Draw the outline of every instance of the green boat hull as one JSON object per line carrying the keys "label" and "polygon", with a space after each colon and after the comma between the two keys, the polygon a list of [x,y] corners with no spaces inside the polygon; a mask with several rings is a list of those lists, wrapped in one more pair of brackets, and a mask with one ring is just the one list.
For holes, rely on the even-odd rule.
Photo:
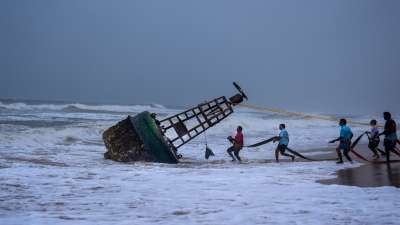
{"label": "green boat hull", "polygon": [[143,112],[133,117],[129,116],[115,125],[106,130],[103,134],[103,140],[108,151],[104,154],[104,158],[120,162],[133,162],[140,161],[166,163],[177,163],[179,162],[173,147],[170,147],[165,136],[163,136],[159,128],[149,112]]}
{"label": "green boat hull", "polygon": [[153,158],[155,162],[166,163],[179,163],[178,159],[173,149],[169,145],[162,134],[157,125],[155,121],[151,116],[149,112],[145,111],[135,116],[136,117],[131,117],[131,121],[134,128],[137,134],[140,138],[144,146],[144,150],[148,152]]}

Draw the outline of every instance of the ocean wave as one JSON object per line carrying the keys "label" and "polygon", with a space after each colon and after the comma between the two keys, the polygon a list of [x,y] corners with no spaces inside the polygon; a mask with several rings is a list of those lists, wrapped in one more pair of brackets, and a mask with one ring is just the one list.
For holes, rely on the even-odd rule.
{"label": "ocean wave", "polygon": [[28,111],[43,111],[47,110],[54,111],[73,112],[92,113],[122,113],[126,114],[128,113],[146,111],[146,110],[151,111],[158,111],[167,109],[162,105],[158,104],[138,105],[90,105],[78,103],[70,104],[28,104],[23,102],[5,103],[0,101],[0,109],[5,110]]}
{"label": "ocean wave", "polygon": [[76,144],[83,145],[90,145],[92,146],[96,143],[102,143],[102,133],[106,127],[93,125],[89,127],[76,126],[54,127],[43,127],[27,129],[16,132],[0,132],[0,139],[1,147],[8,146],[19,149],[24,152],[29,151],[36,149],[51,149],[58,148],[61,146]]}
{"label": "ocean wave", "polygon": [[97,109],[90,109],[78,107],[74,105],[70,105],[65,107],[64,106],[61,110],[64,112],[69,113],[99,113],[116,114],[127,114],[130,112],[124,111],[123,112],[119,111],[103,110]]}
{"label": "ocean wave", "polygon": [[73,122],[69,121],[55,121],[35,120],[0,120],[0,125],[8,125],[23,126],[31,128],[51,127],[61,127],[74,124]]}

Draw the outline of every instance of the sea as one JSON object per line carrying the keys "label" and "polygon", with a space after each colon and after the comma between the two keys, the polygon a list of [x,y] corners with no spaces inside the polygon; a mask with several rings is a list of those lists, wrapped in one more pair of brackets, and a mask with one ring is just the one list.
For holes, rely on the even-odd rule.
{"label": "sea", "polygon": [[[226,152],[230,144],[225,137],[233,135],[238,125],[243,127],[246,145],[253,144],[279,134],[278,125],[285,122],[290,136],[290,147],[300,152],[306,152],[310,149],[321,149],[311,154],[321,153],[335,146],[327,143],[339,135],[338,122],[307,117],[283,115],[276,113],[237,107],[234,114],[181,148],[179,152],[183,157],[181,163],[172,165],[146,162],[120,163],[104,159],[105,148],[101,134],[108,128],[129,115],[133,116],[143,111],[155,112],[160,119],[182,112],[185,107],[168,107],[158,104],[128,105],[113,105],[6,99],[0,101],[0,224],[8,225],[37,224],[201,224],[398,224],[400,213],[399,189],[392,187],[368,188],[319,184],[316,180],[334,178],[338,169],[357,167],[360,163],[336,165],[334,161],[310,162],[274,162],[274,152],[276,145],[272,143],[253,149],[242,149],[241,154],[244,163],[232,162]],[[373,118],[379,119],[379,123],[383,123],[379,115],[335,115],[317,112],[306,112],[315,115],[328,115],[337,118],[345,117],[354,121],[367,122]],[[355,135],[361,134],[370,128],[362,125],[350,125]],[[206,144],[216,154],[206,161],[204,154]]]}

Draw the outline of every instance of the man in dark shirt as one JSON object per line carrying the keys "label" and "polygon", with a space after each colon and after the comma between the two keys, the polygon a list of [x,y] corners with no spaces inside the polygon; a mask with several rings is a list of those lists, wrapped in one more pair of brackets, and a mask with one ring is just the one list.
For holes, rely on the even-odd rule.
{"label": "man in dark shirt", "polygon": [[386,159],[388,164],[390,161],[390,151],[395,151],[395,148],[397,140],[397,130],[396,123],[392,118],[390,113],[388,112],[384,112],[384,118],[386,121],[385,125],[384,130],[380,135],[385,135],[384,144],[386,155]]}

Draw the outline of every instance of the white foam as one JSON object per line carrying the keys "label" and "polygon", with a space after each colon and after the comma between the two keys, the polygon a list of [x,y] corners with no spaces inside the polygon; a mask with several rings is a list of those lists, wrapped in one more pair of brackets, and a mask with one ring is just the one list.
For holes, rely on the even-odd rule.
{"label": "white foam", "polygon": [[20,102],[12,103],[7,104],[0,101],[0,107],[11,110],[29,111],[30,110],[54,110],[54,111],[67,109],[72,108],[79,110],[107,111],[112,112],[138,112],[150,110],[154,110],[158,111],[167,109],[163,106],[158,104],[142,105],[90,105],[77,103],[73,104],[28,104]]}
{"label": "white foam", "polygon": [[0,210],[2,224],[113,224],[116,220],[120,224],[276,224],[385,224],[397,223],[398,218],[398,203],[394,197],[400,194],[399,189],[389,187],[377,188],[359,188],[333,185],[327,186],[314,182],[318,179],[333,178],[332,174],[336,169],[348,167],[351,165],[338,166],[333,162],[264,164],[257,163],[249,164],[238,164],[226,162],[214,163],[167,165],[137,163],[133,164],[106,163],[100,160],[95,164],[88,164],[77,156],[70,159],[86,163],[80,166],[58,167],[33,166],[25,163],[19,164],[19,169],[8,168],[0,175],[3,191],[0,196],[6,203],[11,212]]}

